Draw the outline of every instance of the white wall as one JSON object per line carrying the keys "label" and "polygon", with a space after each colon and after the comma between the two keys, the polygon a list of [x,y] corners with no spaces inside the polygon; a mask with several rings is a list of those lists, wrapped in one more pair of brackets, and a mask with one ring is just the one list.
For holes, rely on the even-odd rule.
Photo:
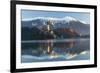
{"label": "white wall", "polygon": [[[40,1],[47,2],[51,2],[64,3],[69,3],[80,4],[84,4],[84,3],[86,4],[90,4],[95,5],[97,3],[96,0],[22,0],[25,1]],[[20,1],[21,0],[19,0],[19,1]]]}
{"label": "white wall", "polygon": [[[0,0],[0,73],[10,73],[10,0]],[[99,29],[100,25],[100,19],[99,21],[100,17],[99,18],[100,14],[100,2],[98,2],[98,67],[96,68],[92,68],[78,69],[63,70],[48,71],[36,72],[39,73],[58,73],[56,72],[61,73],[99,73],[100,71],[100,44],[99,46],[100,42],[100,35],[99,31],[100,33],[100,27]],[[83,4],[96,5],[97,3],[96,1],[98,0],[33,0],[36,1],[46,1],[53,2],[51,1],[57,2],[59,2],[66,3],[64,2],[68,3]]]}

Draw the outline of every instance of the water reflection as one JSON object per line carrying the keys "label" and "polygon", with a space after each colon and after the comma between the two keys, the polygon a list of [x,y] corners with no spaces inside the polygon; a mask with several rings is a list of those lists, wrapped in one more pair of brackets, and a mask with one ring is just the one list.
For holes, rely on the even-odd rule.
{"label": "water reflection", "polygon": [[59,61],[74,60],[86,60],[90,58],[89,51],[90,47],[90,43],[89,39],[73,39],[75,40],[70,39],[72,40],[57,41],[52,40],[48,40],[43,42],[32,42],[34,43],[30,42],[26,43],[28,42],[22,42],[22,62],[37,62],[52,61]]}

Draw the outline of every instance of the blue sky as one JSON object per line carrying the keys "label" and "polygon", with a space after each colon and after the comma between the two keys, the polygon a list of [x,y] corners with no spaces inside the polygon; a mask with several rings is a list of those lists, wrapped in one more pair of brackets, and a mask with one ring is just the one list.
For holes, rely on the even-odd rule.
{"label": "blue sky", "polygon": [[42,11],[28,10],[21,10],[21,13],[22,19],[25,19],[39,17],[49,17],[58,18],[62,18],[66,16],[70,16],[75,18],[81,21],[83,21],[89,24],[90,22],[90,13],[82,12],[58,12],[54,11],[56,12],[52,11]]}

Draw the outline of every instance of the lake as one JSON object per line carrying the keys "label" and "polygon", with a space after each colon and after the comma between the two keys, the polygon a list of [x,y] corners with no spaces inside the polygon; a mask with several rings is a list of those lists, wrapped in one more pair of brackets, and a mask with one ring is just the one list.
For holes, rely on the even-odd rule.
{"label": "lake", "polygon": [[21,44],[21,62],[24,63],[40,62],[49,62],[53,61],[51,62],[56,61],[65,61],[80,60],[89,60],[90,58],[90,40],[89,38],[83,39],[85,38],[79,38],[77,39],[71,39],[55,40],[36,40],[22,41]]}

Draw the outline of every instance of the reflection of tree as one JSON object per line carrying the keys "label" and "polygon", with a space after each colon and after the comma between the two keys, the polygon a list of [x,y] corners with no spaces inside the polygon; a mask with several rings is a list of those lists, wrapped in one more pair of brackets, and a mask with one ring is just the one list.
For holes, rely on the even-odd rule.
{"label": "reflection of tree", "polygon": [[[80,54],[81,52],[86,51],[89,49],[89,42],[83,42],[85,41],[82,42],[78,41],[76,42],[74,41],[60,42],[46,41],[47,42],[37,43],[38,45],[38,47],[32,51],[36,51],[32,53],[34,54],[32,55],[37,56],[41,56],[46,55],[54,57],[56,56],[65,55],[69,54],[70,55]],[[36,46],[35,43],[34,46]]]}
{"label": "reflection of tree", "polygon": [[42,43],[41,46],[40,46],[43,51],[43,53],[47,54],[51,54],[53,50],[53,43],[49,42],[45,42],[47,43]]}
{"label": "reflection of tree", "polygon": [[[69,48],[73,48],[75,46],[75,42],[71,41],[73,42],[57,42],[59,43],[55,42],[56,43],[52,42],[48,41],[50,42],[43,43],[40,45],[41,49],[41,51],[42,49],[44,54],[53,55],[58,53],[55,49],[55,48],[62,51],[60,52],[63,53],[61,52],[66,53],[68,52],[67,49]],[[59,54],[60,54],[60,53],[59,52]]]}
{"label": "reflection of tree", "polygon": [[54,43],[54,47],[55,46],[58,48],[66,49],[69,48],[73,48],[75,46],[75,42],[73,41],[69,41],[71,42],[62,42]]}

